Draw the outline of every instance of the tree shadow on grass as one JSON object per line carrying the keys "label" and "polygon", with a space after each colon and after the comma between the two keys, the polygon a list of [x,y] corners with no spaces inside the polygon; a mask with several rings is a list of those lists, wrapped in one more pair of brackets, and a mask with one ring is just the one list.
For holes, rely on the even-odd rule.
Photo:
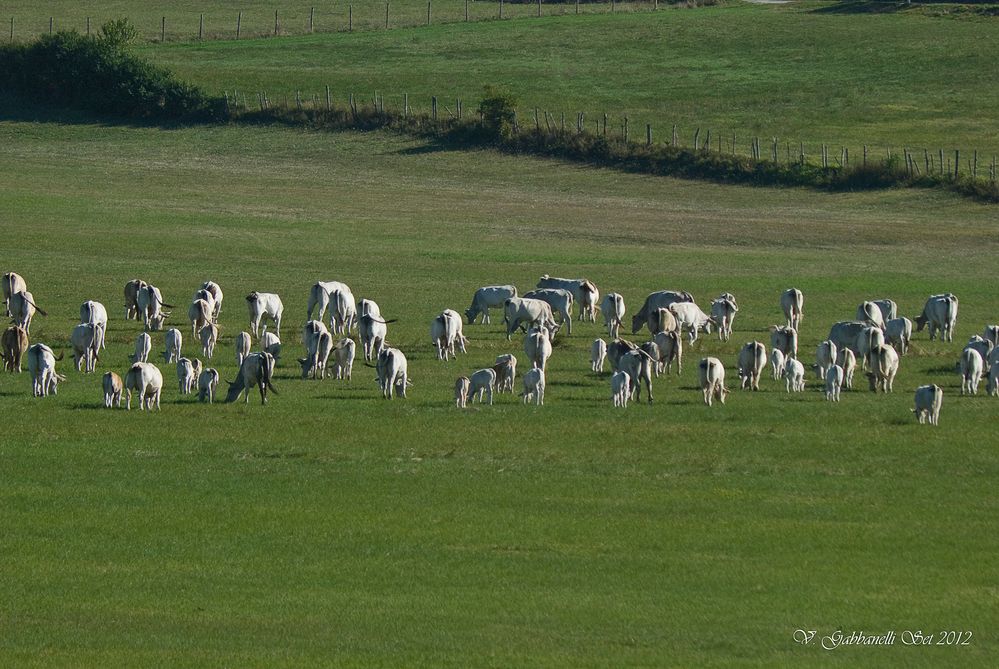
{"label": "tree shadow on grass", "polygon": [[848,0],[813,9],[812,13],[823,14],[876,14],[895,13],[913,9],[916,5],[909,4],[902,2],[885,2],[874,0]]}
{"label": "tree shadow on grass", "polygon": [[41,104],[29,101],[14,93],[0,90],[0,122],[49,123],[63,125],[96,125],[106,127],[153,128],[168,129],[177,129],[201,125],[197,123],[172,122],[100,115],[90,112]]}

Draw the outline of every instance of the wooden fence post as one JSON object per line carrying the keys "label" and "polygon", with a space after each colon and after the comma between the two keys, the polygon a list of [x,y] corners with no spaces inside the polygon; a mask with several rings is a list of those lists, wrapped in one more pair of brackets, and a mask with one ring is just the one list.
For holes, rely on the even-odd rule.
{"label": "wooden fence post", "polygon": [[695,151],[698,149],[699,145],[699,138],[700,130],[698,127],[695,131],[693,141],[693,147]]}
{"label": "wooden fence post", "polygon": [[[201,12],[199,20],[199,32],[198,39],[201,40],[203,39],[204,27],[204,14]],[[89,20],[88,22],[88,31],[89,29]]]}
{"label": "wooden fence post", "polygon": [[274,17],[274,33],[273,31],[274,36],[277,36],[279,32],[279,25],[278,10],[275,10]]}
{"label": "wooden fence post", "polygon": [[465,0],[464,6],[465,8],[465,21],[468,22],[469,20],[469,0]]}
{"label": "wooden fence post", "polygon": [[52,34],[53,32],[53,17],[50,17],[49,24],[49,34]]}
{"label": "wooden fence post", "polygon": [[165,42],[165,15],[161,20],[161,42]]}
{"label": "wooden fence post", "polygon": [[629,117],[625,115],[623,123],[623,139],[626,144],[629,140]]}
{"label": "wooden fence post", "polygon": [[14,37],[14,24],[15,20],[13,16],[12,16],[10,20],[10,41],[13,41]]}
{"label": "wooden fence post", "polygon": [[972,177],[973,179],[977,178],[978,151],[976,149],[973,154],[972,173]]}
{"label": "wooden fence post", "polygon": [[436,96],[432,96],[432,120],[436,122],[437,120],[438,101]]}
{"label": "wooden fence post", "polygon": [[310,10],[309,25],[309,33],[314,33],[314,14],[315,8],[311,6]]}
{"label": "wooden fence post", "polygon": [[390,4],[387,0],[385,6],[385,29],[389,29],[389,8]]}
{"label": "wooden fence post", "polygon": [[541,18],[542,13],[541,6],[541,0],[537,0],[537,16]]}
{"label": "wooden fence post", "polygon": [[602,133],[606,138],[607,132],[607,125],[608,117],[606,113],[604,113],[603,116],[603,126]]}
{"label": "wooden fence post", "polygon": [[91,25],[90,16],[86,17],[86,35],[89,37],[91,33]]}
{"label": "wooden fence post", "polygon": [[408,97],[408,93],[404,93],[404,99],[403,112],[404,118],[408,118],[409,112]]}
{"label": "wooden fence post", "polygon": [[646,145],[651,147],[653,142],[652,139],[652,128],[651,124],[646,124]]}
{"label": "wooden fence post", "polygon": [[236,33],[236,37],[237,41],[240,37],[241,27],[241,14],[242,16],[241,10],[238,14],[237,19]]}
{"label": "wooden fence post", "polygon": [[326,108],[328,112],[331,111],[331,99],[330,88],[327,84],[325,88],[326,94]]}
{"label": "wooden fence post", "polygon": [[504,0],[500,0],[499,5],[499,19],[503,19],[503,8]]}
{"label": "wooden fence post", "polygon": [[348,31],[352,33],[352,4],[348,4]]}
{"label": "wooden fence post", "polygon": [[579,15],[579,0],[575,0],[575,14]]}
{"label": "wooden fence post", "polygon": [[427,5],[427,25],[431,25],[432,8],[432,4],[431,0],[428,0]]}
{"label": "wooden fence post", "polygon": [[954,167],[954,177],[956,180],[959,176],[960,154],[960,150],[955,148]]}

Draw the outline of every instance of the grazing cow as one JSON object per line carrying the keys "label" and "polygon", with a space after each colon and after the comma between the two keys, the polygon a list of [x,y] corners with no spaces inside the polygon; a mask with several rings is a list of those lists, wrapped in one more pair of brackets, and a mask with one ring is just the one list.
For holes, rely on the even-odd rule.
{"label": "grazing cow", "polygon": [[844,369],[838,365],[834,364],[828,368],[825,376],[826,388],[825,394],[828,401],[839,402],[840,400],[841,388],[844,381]]}
{"label": "grazing cow", "polygon": [[538,368],[533,368],[524,374],[522,380],[524,391],[522,394],[524,404],[528,404],[532,399],[537,406],[542,406],[544,402],[545,387],[546,383],[544,370]]}
{"label": "grazing cow", "polygon": [[139,405],[140,410],[151,410],[155,404],[156,409],[160,411],[160,400],[163,384],[162,374],[156,366],[150,363],[137,362],[133,364],[127,373],[123,383],[127,394],[126,407],[130,411],[133,390],[138,393]]}
{"label": "grazing cow", "polygon": [[250,353],[252,340],[250,335],[248,332],[242,331],[237,336],[235,340],[235,354],[237,367],[241,366],[244,359]]}
{"label": "grazing cow", "polygon": [[522,297],[525,299],[536,299],[546,302],[550,307],[553,313],[559,313],[562,323],[567,329],[567,333],[571,336],[571,331],[572,311],[574,300],[573,294],[567,290],[559,288],[546,288],[544,289],[537,289],[527,293]]}
{"label": "grazing cow", "polygon": [[538,328],[531,328],[525,336],[523,344],[527,358],[533,367],[538,367],[546,371],[547,362],[551,355],[552,351],[552,346],[547,329],[543,327]]}
{"label": "grazing cow", "polygon": [[646,388],[649,404],[653,403],[652,384],[652,367],[656,362],[650,355],[640,349],[636,349],[621,355],[618,364],[618,371],[623,371],[627,373],[631,382],[632,399],[638,401],[640,397],[640,389],[644,382]]}
{"label": "grazing cow", "polygon": [[315,320],[310,320],[303,326],[302,337],[302,342],[306,349],[307,353],[311,352],[315,347],[321,335],[330,331],[327,328],[321,321]]}
{"label": "grazing cow", "polygon": [[335,290],[330,295],[330,327],[333,334],[349,336],[352,330],[357,326],[357,314],[353,295],[347,290]]}
{"label": "grazing cow", "polygon": [[699,380],[705,404],[712,406],[713,399],[717,399],[724,405],[725,399],[728,392],[724,385],[725,375],[724,366],[718,358],[712,357],[702,358],[699,364]]}
{"label": "grazing cow", "polygon": [[886,393],[893,392],[893,382],[898,370],[899,358],[896,351],[890,345],[882,345],[870,350],[870,363],[871,371],[867,373],[871,390],[877,393],[879,389]]}
{"label": "grazing cow", "polygon": [[602,338],[596,338],[591,345],[591,369],[593,372],[602,373],[607,353],[607,344]]}
{"label": "grazing cow", "polygon": [[199,288],[192,296],[192,303],[202,299],[209,304],[210,308],[209,320],[214,322],[213,313],[214,315],[215,301],[214,294],[207,289],[203,288]]}
{"label": "grazing cow", "polygon": [[738,357],[738,373],[742,389],[759,390],[759,382],[767,363],[766,346],[757,340],[745,344]]}
{"label": "grazing cow", "polygon": [[885,336],[886,342],[891,344],[895,347],[901,355],[906,355],[912,336],[912,323],[910,319],[902,317],[887,320],[885,324]]}
{"label": "grazing cow", "polygon": [[150,336],[147,332],[142,332],[137,336],[135,344],[135,353],[129,357],[132,363],[139,362],[148,362],[148,357],[151,351],[152,345],[152,341]]}
{"label": "grazing cow", "polygon": [[728,341],[731,336],[735,316],[739,310],[736,302],[730,293],[726,293],[713,300],[711,307],[711,317],[718,327],[719,340],[723,341]]}
{"label": "grazing cow", "polygon": [[549,335],[553,340],[559,327],[555,322],[551,308],[545,301],[527,298],[508,298],[504,304],[504,321],[507,327],[507,337],[510,341],[512,334],[522,323],[528,326],[538,325],[547,328]]}
{"label": "grazing cow", "polygon": [[712,318],[705,313],[693,302],[685,302],[681,303],[675,303],[668,308],[673,313],[677,320],[679,331],[688,331],[689,343],[692,344],[697,341],[697,331],[703,329],[707,334],[711,334],[711,326],[715,324]]}
{"label": "grazing cow", "polygon": [[650,293],[646,298],[642,307],[632,318],[632,334],[638,333],[642,326],[647,324],[650,312],[660,308],[668,308],[673,304],[679,302],[694,302],[694,298],[689,292],[683,291],[664,290]]}
{"label": "grazing cow", "polygon": [[917,417],[919,423],[923,424],[927,422],[931,425],[939,425],[939,413],[942,405],[943,391],[939,386],[932,384],[921,386],[915,390],[914,403],[915,407],[912,411]]}
{"label": "grazing cow", "polygon": [[786,361],[783,351],[777,348],[773,348],[771,351],[771,357],[772,377],[774,381],[784,377]]}
{"label": "grazing cow", "polygon": [[786,359],[785,368],[786,391],[789,393],[794,392],[803,392],[805,389],[805,372],[803,364],[796,359],[790,357]]}
{"label": "grazing cow", "polygon": [[208,291],[211,295],[213,299],[213,306],[212,321],[217,324],[224,296],[223,292],[219,284],[209,280],[204,282],[201,287],[204,290]]}
{"label": "grazing cow", "polygon": [[328,359],[334,347],[332,334],[327,331],[320,334],[319,338],[315,341],[306,358],[298,359],[302,369],[302,378],[305,379],[311,374],[313,379],[319,378],[324,380],[326,376],[326,368]]}
{"label": "grazing cow", "polygon": [[187,358],[181,358],[177,363],[177,374],[179,385],[180,395],[190,394],[193,390],[197,382],[197,377],[191,360]]}
{"label": "grazing cow", "polygon": [[106,408],[113,408],[116,404],[119,409],[123,396],[123,380],[118,374],[112,371],[108,371],[103,375],[102,382],[104,397],[104,404]]}
{"label": "grazing cow", "polygon": [[619,333],[626,311],[624,299],[620,294],[612,292],[607,294],[602,301],[601,306],[609,337],[614,340],[619,337]]}
{"label": "grazing cow", "polygon": [[108,318],[107,311],[102,303],[94,301],[86,301],[81,305],[80,314],[80,322],[86,324],[92,324],[97,328],[98,346],[100,350],[106,349],[105,340]]}
{"label": "grazing cow", "polygon": [[961,394],[977,394],[978,388],[983,371],[984,365],[983,359],[979,351],[973,348],[965,348],[962,352],[960,359],[960,372],[962,379],[962,385]]}
{"label": "grazing cow", "polygon": [[682,338],[679,332],[675,331],[656,333],[654,340],[660,351],[659,361],[665,372],[671,375],[674,360],[676,363],[677,375],[682,374],[682,357],[683,353]]}
{"label": "grazing cow", "polygon": [[1,353],[4,363],[4,367],[7,371],[20,373],[22,370],[22,360],[29,347],[29,339],[26,330],[16,325],[12,325],[4,331],[0,343]]}
{"label": "grazing cow", "polygon": [[376,363],[377,377],[377,382],[385,399],[393,400],[393,391],[402,398],[406,398],[406,388],[408,384],[408,362],[404,354],[398,349],[390,347],[385,347],[378,354]]}
{"label": "grazing cow", "polygon": [[207,324],[200,330],[199,335],[202,345],[203,354],[206,358],[211,359],[217,342],[219,330],[219,326],[213,322]]}
{"label": "grazing cow", "polygon": [[198,397],[199,401],[204,402],[213,403],[220,378],[219,372],[214,368],[206,368],[200,374],[198,378]]}
{"label": "grazing cow", "polygon": [[679,331],[679,325],[676,317],[670,309],[661,307],[656,309],[650,309],[648,313],[647,324],[647,328],[653,336],[659,333],[666,332]]}
{"label": "grazing cow", "polygon": [[77,371],[94,372],[95,363],[98,359],[98,330],[94,325],[81,323],[73,328],[70,338]]}
{"label": "grazing cow", "polygon": [[503,308],[507,299],[518,297],[517,287],[510,285],[480,287],[474,294],[470,306],[465,312],[469,324],[474,324],[479,314],[483,315],[483,324],[490,324],[489,308]]}
{"label": "grazing cow", "polygon": [[161,354],[167,364],[179,361],[182,356],[181,352],[183,339],[181,332],[177,328],[172,328],[165,333],[165,351]]}
{"label": "grazing cow", "polygon": [[360,316],[359,321],[359,332],[362,344],[365,360],[371,360],[378,357],[385,347],[385,338],[387,335],[387,329],[386,325],[395,321],[395,319],[389,320],[383,320],[379,317],[366,313]]}
{"label": "grazing cow", "polygon": [[987,393],[991,396],[999,396],[999,347],[995,347],[989,355],[989,358],[984,362],[989,366],[990,370],[987,383]]}
{"label": "grazing cow", "polygon": [[198,299],[193,301],[189,308],[188,314],[192,329],[192,338],[197,337],[199,331],[205,326],[213,322],[212,317],[214,308],[213,304],[203,299]]}
{"label": "grazing cow", "polygon": [[856,314],[856,320],[865,322],[869,325],[883,330],[885,326],[885,320],[879,306],[873,302],[869,301],[865,301],[858,306]]}
{"label": "grazing cow", "polygon": [[493,403],[493,396],[496,385],[496,371],[491,367],[478,370],[471,375],[468,396],[473,403],[477,395],[480,404],[482,403],[484,394],[488,396],[488,401],[491,406]]}
{"label": "grazing cow", "polygon": [[245,390],[244,403],[248,403],[250,390],[255,386],[259,387],[262,404],[267,404],[267,390],[279,394],[273,383],[275,361],[272,355],[266,352],[255,352],[247,355],[243,360],[236,378],[235,382],[228,382],[229,386],[225,403],[235,402]]}
{"label": "grazing cow", "polygon": [[30,325],[36,311],[43,316],[47,316],[47,312],[38,307],[34,300],[33,295],[26,290],[22,290],[11,295],[9,301],[9,308],[13,323],[21,327],[30,335]]}
{"label": "grazing cow", "polygon": [[455,387],[455,402],[457,408],[466,408],[470,387],[470,378],[462,376],[456,380]]}
{"label": "grazing cow", "polygon": [[986,325],[984,329],[982,337],[992,343],[994,347],[999,346],[999,325]]}
{"label": "grazing cow", "polygon": [[334,361],[333,372],[334,379],[343,379],[350,380],[355,356],[355,344],[353,340],[349,338],[345,338],[338,341],[332,352]]}
{"label": "grazing cow", "polygon": [[622,355],[631,351],[639,349],[636,345],[626,340],[618,339],[610,343],[607,348],[607,358],[610,362],[612,371],[619,371],[619,361]]}
{"label": "grazing cow", "polygon": [[793,288],[788,288],[780,295],[780,305],[786,319],[786,326],[798,331],[800,327],[800,323],[803,318],[803,294],[799,289]]}
{"label": "grazing cow", "polygon": [[173,308],[173,305],[165,304],[160,289],[150,284],[145,284],[138,291],[136,297],[136,304],[143,318],[144,329],[156,331],[162,329],[165,319],[171,314],[163,308]]}
{"label": "grazing cow", "polygon": [[611,377],[612,402],[615,407],[621,407],[626,408],[631,394],[630,379],[629,375],[623,371],[617,371]]}
{"label": "grazing cow", "polygon": [[871,301],[877,306],[881,313],[882,319],[886,325],[888,321],[898,318],[897,317],[897,305],[892,299],[883,298]]}
{"label": "grazing cow", "polygon": [[858,338],[865,328],[869,327],[868,324],[862,321],[841,321],[834,324],[831,328],[827,339],[832,341],[837,345],[838,349],[849,348],[856,354],[860,354],[857,348]]}
{"label": "grazing cow", "polygon": [[[540,279],[537,285],[538,289],[563,289],[571,293],[573,298],[580,306],[579,320],[588,320],[592,322],[596,322],[596,311],[600,293],[594,283],[586,279],[567,279],[551,277],[545,273]],[[571,325],[567,325],[568,331],[571,335]]]}
{"label": "grazing cow", "polygon": [[662,355],[658,345],[655,341],[647,341],[639,345],[639,350],[642,350],[652,358],[652,366],[654,370],[656,378],[660,376],[663,366],[661,361]]}
{"label": "grazing cow", "polygon": [[771,326],[770,330],[771,334],[771,344],[772,348],[780,350],[787,358],[796,359],[798,348],[798,336],[797,332],[794,328],[787,326]]}
{"label": "grazing cow", "polygon": [[453,310],[447,309],[432,320],[430,329],[431,339],[436,348],[438,359],[446,361],[449,357],[456,358],[455,349],[456,344],[461,353],[466,353],[465,345],[467,340],[462,333],[462,321],[459,314]]}
{"label": "grazing cow", "polygon": [[513,393],[516,373],[517,360],[513,354],[500,354],[496,359],[493,368],[497,374],[497,387],[499,393],[508,392]]}
{"label": "grazing cow", "polygon": [[260,326],[264,319],[269,318],[274,322],[277,335],[280,336],[280,328],[283,312],[283,303],[277,294],[254,291],[245,297],[248,306],[250,321],[250,330],[255,337],[259,337]]}
{"label": "grazing cow", "polygon": [[357,309],[361,316],[371,316],[377,318],[382,318],[379,305],[373,300],[361,298],[363,299],[358,300]]}
{"label": "grazing cow", "polygon": [[862,369],[866,369],[869,363],[871,350],[885,343],[884,331],[876,326],[866,326],[858,336],[855,349],[861,360]]}
{"label": "grazing cow", "polygon": [[847,389],[853,390],[853,382],[856,365],[856,361],[855,356],[852,350],[848,348],[843,348],[837,353],[836,364],[842,367],[844,371],[844,383]]}
{"label": "grazing cow", "polygon": [[41,343],[37,343],[30,346],[27,351],[29,375],[32,380],[33,396],[40,397],[57,394],[57,386],[59,381],[66,381],[65,377],[56,373],[55,363],[63,358],[62,353],[56,358],[51,348]]}
{"label": "grazing cow", "polygon": [[[259,342],[260,350],[264,351],[272,355],[275,359],[276,362],[280,357],[282,346],[280,338],[274,333],[264,331],[261,336]],[[328,335],[328,332],[323,333]]]}
{"label": "grazing cow", "polygon": [[3,275],[1,280],[2,284],[3,295],[5,306],[5,315],[8,317],[12,316],[10,308],[10,300],[13,295],[19,292],[27,291],[26,281],[20,275],[14,272],[8,272]]}
{"label": "grazing cow", "polygon": [[938,328],[941,332],[942,341],[953,341],[953,335],[958,313],[958,298],[950,293],[932,295],[927,299],[922,312],[915,320],[917,327],[917,332],[921,332],[928,323],[929,327],[930,339],[934,341]]}
{"label": "grazing cow", "polygon": [[138,294],[148,285],[145,281],[138,279],[133,279],[125,284],[124,289],[124,298],[125,320],[142,320],[142,313],[139,308],[138,303]]}
{"label": "grazing cow", "polygon": [[316,315],[316,320],[322,321],[325,313],[331,302],[331,297],[334,292],[340,292],[353,303],[354,298],[351,289],[347,284],[337,281],[317,281],[310,289],[308,299],[307,320],[313,320],[313,312],[318,306],[318,311]]}
{"label": "grazing cow", "polygon": [[828,369],[836,364],[838,349],[836,344],[830,340],[825,340],[818,345],[816,352],[816,363],[818,378],[823,379],[827,378]]}
{"label": "grazing cow", "polygon": [[976,335],[970,338],[965,348],[972,348],[978,351],[982,358],[984,366],[982,371],[987,374],[990,370],[990,365],[989,361],[991,352],[995,348],[992,342],[980,336]]}

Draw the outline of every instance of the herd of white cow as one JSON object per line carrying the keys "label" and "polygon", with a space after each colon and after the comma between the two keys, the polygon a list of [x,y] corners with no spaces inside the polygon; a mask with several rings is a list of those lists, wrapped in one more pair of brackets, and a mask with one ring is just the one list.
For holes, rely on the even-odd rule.
{"label": "herd of white cow", "polygon": [[[729,341],[739,308],[735,296],[727,292],[713,300],[708,313],[700,309],[689,292],[666,290],[650,293],[631,321],[632,335],[646,328],[652,337],[640,346],[619,337],[627,310],[622,295],[611,292],[600,301],[597,286],[585,279],[562,279],[543,275],[535,290],[521,296],[513,285],[478,288],[465,314],[468,324],[491,322],[490,309],[502,310],[508,341],[518,329],[524,332],[524,351],[531,368],[521,376],[524,403],[544,404],[547,368],[556,335],[564,328],[571,334],[574,306],[579,305],[578,320],[594,322],[601,311],[610,343],[599,337],[591,346],[591,370],[600,374],[609,361],[611,398],[616,407],[640,398],[642,386],[651,404],[653,375],[682,371],[683,347],[716,328],[721,341]],[[388,323],[374,300],[356,300],[346,283],[332,281],[315,283],[309,290],[307,321],[301,333],[306,356],[298,359],[303,377],[350,379],[355,355],[354,331],[358,334],[365,361],[372,361],[383,397],[404,396],[410,383],[406,355],[386,343]],[[863,301],[854,320],[837,322],[817,348],[814,367],[830,401],[839,401],[842,386],[852,389],[857,363],[867,376],[871,391],[892,392],[900,357],[908,352],[914,322],[899,315],[894,300]],[[133,392],[138,395],[140,409],[159,408],[164,375],[151,361],[152,341],[149,332],[162,330],[173,306],[164,302],[160,289],[137,278],[124,285],[125,318],[143,321],[125,378],[109,371],[102,377],[105,406],[130,406]],[[273,386],[274,368],[282,347],[280,332],[284,309],[279,295],[255,291],[246,296],[250,329],[235,336],[235,356],[239,370],[224,397],[231,403],[257,386],[264,404]],[[5,308],[13,323],[3,332],[0,350],[6,370],[20,372],[25,354],[34,396],[54,395],[63,376],[56,372],[56,362],[63,358],[42,342],[29,345],[30,325],[36,312],[45,316],[21,276],[10,271],[1,277]],[[804,391],[806,370],[798,355],[798,334],[804,314],[804,296],[792,287],[779,296],[786,324],[771,326],[771,350],[760,341],[747,342],[736,356],[740,387],[755,390],[769,365],[773,380],[784,379],[787,393]],[[999,396],[999,325],[989,325],[962,350],[958,365],[963,393],[976,394],[984,376],[989,394]],[[213,402],[221,378],[219,372],[183,355],[183,332],[174,327],[165,331],[163,359],[176,366],[181,395],[196,392],[202,401]],[[90,300],[80,306],[80,323],[71,331],[70,342],[77,371],[93,372],[104,347],[109,314],[101,303]],[[498,356],[494,365],[455,380],[455,404],[462,408],[475,399],[492,403],[494,392],[514,392],[517,358],[509,353]],[[224,297],[220,285],[208,280],[193,294],[187,316],[204,358],[212,360],[219,335],[218,320]],[[952,341],[958,312],[958,297],[949,293],[930,296],[915,321],[916,333],[928,326],[930,339]],[[431,320],[430,333],[439,361],[467,352],[461,315],[449,308]],[[697,366],[704,403],[726,402],[725,365],[716,357],[702,357]],[[943,391],[938,385],[923,385],[916,390],[914,411],[920,422],[938,423]],[[275,332],[267,332],[267,321],[273,323]],[[251,351],[254,337],[260,350]],[[322,321],[328,312],[329,327]]]}

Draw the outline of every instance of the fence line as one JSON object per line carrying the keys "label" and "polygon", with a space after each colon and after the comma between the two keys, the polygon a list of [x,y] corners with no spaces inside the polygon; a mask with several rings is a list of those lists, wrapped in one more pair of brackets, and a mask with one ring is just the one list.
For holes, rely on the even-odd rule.
{"label": "fence line", "polygon": [[[163,13],[137,21],[127,17],[140,31],[140,38],[150,42],[236,39],[408,28],[426,25],[490,20],[580,14],[580,6],[586,8],[582,13],[615,13],[623,10],[633,12],[659,11],[659,0],[633,0],[623,3],[616,0],[595,0],[584,2],[557,2],[537,0],[536,9],[531,2],[489,2],[471,3],[467,0],[427,0],[425,7],[421,0],[385,1],[358,4],[367,11],[356,12],[351,2],[323,12],[312,5],[297,13],[283,5],[273,11],[273,22],[269,10],[239,11],[228,17],[217,11],[212,15],[202,12],[181,16]],[[68,19],[52,15],[47,17],[34,17],[27,21],[16,16],[10,16],[8,40],[29,39],[59,30],[77,30],[91,35],[91,20],[97,21],[97,25],[116,16],[97,17],[78,15]],[[147,24],[156,20],[155,28]],[[675,4],[680,4],[685,0],[676,0]],[[541,7],[549,8],[546,14]]]}

